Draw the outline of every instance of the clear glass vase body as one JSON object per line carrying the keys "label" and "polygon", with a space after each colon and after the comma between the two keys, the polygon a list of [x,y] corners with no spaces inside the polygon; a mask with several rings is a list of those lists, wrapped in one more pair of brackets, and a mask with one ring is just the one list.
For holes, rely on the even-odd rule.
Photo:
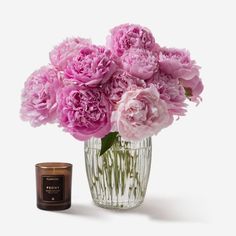
{"label": "clear glass vase body", "polygon": [[84,150],[85,152],[85,159],[87,176],[92,197],[96,205],[106,208],[125,209],[133,208],[138,206],[143,202],[146,192],[149,176],[151,164],[151,158],[152,150],[151,137],[138,141],[125,141],[119,136],[118,136],[112,147],[101,156],[100,157],[101,139],[93,138],[85,142]]}

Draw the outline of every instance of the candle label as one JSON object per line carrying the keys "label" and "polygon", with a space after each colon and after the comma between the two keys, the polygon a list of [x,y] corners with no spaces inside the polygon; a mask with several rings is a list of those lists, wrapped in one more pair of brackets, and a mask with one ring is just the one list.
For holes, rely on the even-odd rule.
{"label": "candle label", "polygon": [[64,200],[64,177],[63,175],[60,175],[56,176],[42,176],[42,181],[43,197],[43,201],[55,202],[59,202]]}

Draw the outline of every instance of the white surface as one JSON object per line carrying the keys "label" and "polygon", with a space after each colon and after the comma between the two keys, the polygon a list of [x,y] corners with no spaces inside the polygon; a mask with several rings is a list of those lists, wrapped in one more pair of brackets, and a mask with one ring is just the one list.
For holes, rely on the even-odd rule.
{"label": "white surface", "polygon": [[[153,0],[133,1],[122,0],[116,1],[90,1],[68,0],[64,1],[0,0],[0,54],[1,82],[0,103],[1,107],[0,126],[0,184],[0,236],[17,235],[93,235],[144,235],[148,233],[159,235],[228,235],[235,235],[236,196],[235,191],[236,170],[235,153],[235,107],[235,63],[236,43],[235,25],[236,19],[234,1],[181,1],[157,1]],[[34,129],[19,119],[20,94],[24,82],[31,72],[49,61],[48,54],[52,47],[68,36],[91,37],[94,43],[103,44],[109,29],[114,26],[126,22],[137,23],[149,27],[160,44],[171,47],[188,48],[192,56],[202,67],[201,73],[205,86],[202,104],[197,107],[191,106],[187,115],[153,139],[153,159],[149,185],[145,202],[142,206],[132,211],[122,212],[109,211],[95,207],[92,203],[85,173],[82,142],[78,142],[55,126],[50,125]],[[34,164],[43,161],[66,161],[74,164],[72,209],[62,212],[50,212],[37,210],[35,200],[35,181]]]}

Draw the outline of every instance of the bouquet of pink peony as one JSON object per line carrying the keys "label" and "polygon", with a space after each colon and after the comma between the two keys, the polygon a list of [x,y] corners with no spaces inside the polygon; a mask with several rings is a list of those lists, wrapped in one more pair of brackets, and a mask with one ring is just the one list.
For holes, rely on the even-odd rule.
{"label": "bouquet of pink peony", "polygon": [[50,53],[50,64],[32,73],[26,82],[22,94],[21,118],[30,122],[32,126],[39,126],[43,124],[56,122],[61,127],[79,140],[85,141],[92,137],[101,138],[102,142],[101,155],[109,148],[118,134],[125,140],[140,140],[158,133],[164,128],[172,124],[174,118],[185,115],[188,101],[199,103],[201,99],[200,95],[203,89],[203,85],[199,75],[199,66],[191,59],[188,50],[162,47],[156,41],[149,29],[137,25],[125,24],[113,28],[107,39],[106,46],[95,46],[89,40],[80,38],[71,38],[67,39],[53,49]]}

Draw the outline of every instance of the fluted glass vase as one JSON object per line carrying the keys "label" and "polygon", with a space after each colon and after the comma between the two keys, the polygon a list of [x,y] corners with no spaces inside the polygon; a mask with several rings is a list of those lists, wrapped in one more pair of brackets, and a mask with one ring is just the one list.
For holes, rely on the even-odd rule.
{"label": "fluted glass vase", "polygon": [[85,142],[85,159],[87,175],[92,197],[96,205],[106,208],[125,209],[133,208],[138,206],[143,202],[146,192],[149,177],[151,162],[152,145],[151,144],[151,137],[138,141],[125,141],[118,135],[115,141],[111,148],[106,151],[101,157],[100,155],[101,143],[101,139],[92,138]]}

